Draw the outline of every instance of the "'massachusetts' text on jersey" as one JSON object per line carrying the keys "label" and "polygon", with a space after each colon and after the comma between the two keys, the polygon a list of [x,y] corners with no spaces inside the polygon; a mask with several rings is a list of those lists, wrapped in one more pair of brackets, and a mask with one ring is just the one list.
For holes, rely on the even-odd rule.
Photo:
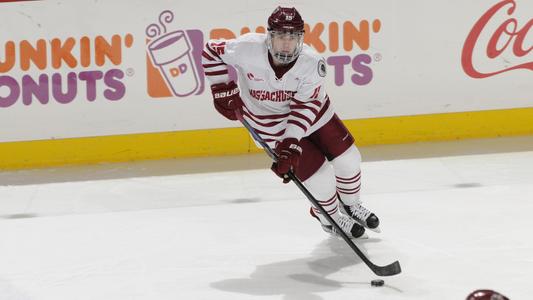
{"label": "'massachusetts' text on jersey", "polygon": [[232,66],[238,70],[240,94],[244,104],[243,113],[245,118],[265,141],[272,145],[276,141],[280,141],[285,138],[292,137],[300,139],[311,134],[330,120],[334,113],[324,87],[324,81],[326,73],[326,66],[323,58],[306,44],[295,64],[281,78],[277,78],[268,60],[268,52],[265,42],[266,34],[249,33],[232,40],[211,40],[206,44],[203,54],[203,64],[205,73],[211,84],[229,82],[228,65]]}

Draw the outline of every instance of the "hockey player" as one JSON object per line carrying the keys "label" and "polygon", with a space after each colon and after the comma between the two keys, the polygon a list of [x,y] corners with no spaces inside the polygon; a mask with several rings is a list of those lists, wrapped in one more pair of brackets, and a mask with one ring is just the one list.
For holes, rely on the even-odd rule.
{"label": "hockey player", "polygon": [[[364,236],[365,227],[378,231],[379,221],[375,214],[363,207],[359,198],[361,178],[360,166],[361,158],[352,136],[334,112],[331,102],[325,90],[326,63],[311,47],[303,44],[304,22],[295,8],[279,7],[268,17],[268,34],[249,33],[232,40],[210,40],[205,46],[202,59],[205,75],[210,80],[215,109],[229,120],[237,120],[236,110],[240,111],[245,119],[280,157],[271,169],[287,183],[286,175],[291,169],[330,215],[350,237],[357,238]],[[310,210],[311,215],[319,220],[325,232],[335,233],[334,227],[313,206]],[[239,86],[228,78],[228,64],[237,69]]]}

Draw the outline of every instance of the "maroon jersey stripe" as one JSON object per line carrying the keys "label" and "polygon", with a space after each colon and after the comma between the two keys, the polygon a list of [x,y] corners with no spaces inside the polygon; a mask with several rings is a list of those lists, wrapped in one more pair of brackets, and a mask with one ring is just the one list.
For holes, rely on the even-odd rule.
{"label": "maroon jersey stripe", "polygon": [[212,49],[211,48],[209,44],[206,44],[206,49],[208,49],[208,50],[212,55],[213,56],[217,58],[219,59],[217,60],[222,60],[218,54]]}
{"label": "maroon jersey stripe", "polygon": [[257,120],[247,112],[245,111],[243,111],[244,115],[251,119],[253,122],[261,126],[266,127],[273,127],[281,123],[283,120],[269,122],[267,123],[263,123]]}
{"label": "maroon jersey stripe", "polygon": [[317,121],[321,119],[321,117],[325,114],[328,109],[330,105],[330,101],[328,96],[326,103],[325,101],[325,103],[323,107],[316,117],[314,122],[313,124],[317,122]]}
{"label": "maroon jersey stripe", "polygon": [[276,136],[276,137],[281,136],[285,133],[285,129],[280,130],[280,131],[275,133],[271,133],[263,131],[256,129],[255,130],[256,132],[261,135]]}
{"label": "maroon jersey stripe", "polygon": [[202,66],[205,68],[211,68],[219,66],[224,66],[227,64],[223,63],[216,63],[214,64],[203,64]]}
{"label": "maroon jersey stripe", "polygon": [[264,141],[268,143],[269,142],[275,142],[279,140],[274,139],[264,139]]}
{"label": "maroon jersey stripe", "polygon": [[250,115],[257,119],[276,119],[285,118],[289,116],[289,113],[282,114],[264,115],[257,115],[253,113],[247,109],[246,110],[249,114]]}
{"label": "maroon jersey stripe", "polygon": [[217,61],[212,57],[207,53],[208,52],[203,51],[202,54],[203,57],[210,61]]}
{"label": "maroon jersey stripe", "polygon": [[314,108],[303,105],[292,105],[291,103],[290,108],[292,110],[304,110],[306,109],[311,111],[316,115],[318,115],[319,111]]}
{"label": "maroon jersey stripe", "polygon": [[317,86],[319,87],[315,88],[313,95],[309,98],[313,99],[316,99],[318,97],[321,87],[322,86]]}
{"label": "maroon jersey stripe", "polygon": [[313,123],[313,121],[311,120],[306,116],[295,111],[291,111],[290,115],[297,118],[305,120],[309,125],[312,125]]}
{"label": "maroon jersey stripe", "polygon": [[220,75],[228,74],[228,70],[219,70],[221,71],[205,72],[205,75],[209,76],[213,76]]}
{"label": "maroon jersey stripe", "polygon": [[313,104],[319,107],[321,106],[321,102],[317,100],[309,101],[301,101],[294,98],[290,99],[297,104],[302,105],[309,104]]}
{"label": "maroon jersey stripe", "polygon": [[307,131],[307,127],[298,121],[297,120],[289,119],[287,122],[287,124],[293,124],[303,129],[305,133]]}

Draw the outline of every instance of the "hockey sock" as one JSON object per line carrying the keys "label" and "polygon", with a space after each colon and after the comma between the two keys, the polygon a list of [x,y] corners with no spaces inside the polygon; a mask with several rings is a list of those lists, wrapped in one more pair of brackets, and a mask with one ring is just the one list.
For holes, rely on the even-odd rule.
{"label": "hockey sock", "polygon": [[359,201],[361,184],[361,172],[360,168],[361,158],[360,151],[353,145],[343,153],[330,162],[333,166],[336,180],[336,189],[339,194],[341,202],[347,205],[353,205]]}
{"label": "hockey sock", "polygon": [[[308,179],[303,183],[314,196],[329,215],[337,222],[339,215],[339,204],[336,192],[334,171],[329,162],[325,161],[323,165]],[[317,216],[322,224],[330,225],[327,220],[320,212],[317,208],[313,207],[312,210],[315,216]]]}

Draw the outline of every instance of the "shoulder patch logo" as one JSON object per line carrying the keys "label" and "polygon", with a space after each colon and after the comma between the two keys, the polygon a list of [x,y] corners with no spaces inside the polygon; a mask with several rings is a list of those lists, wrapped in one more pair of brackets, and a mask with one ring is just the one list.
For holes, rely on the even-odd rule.
{"label": "shoulder patch logo", "polygon": [[318,62],[318,72],[319,76],[324,77],[325,77],[327,72],[326,71],[326,66],[325,61],[326,60],[322,59]]}

